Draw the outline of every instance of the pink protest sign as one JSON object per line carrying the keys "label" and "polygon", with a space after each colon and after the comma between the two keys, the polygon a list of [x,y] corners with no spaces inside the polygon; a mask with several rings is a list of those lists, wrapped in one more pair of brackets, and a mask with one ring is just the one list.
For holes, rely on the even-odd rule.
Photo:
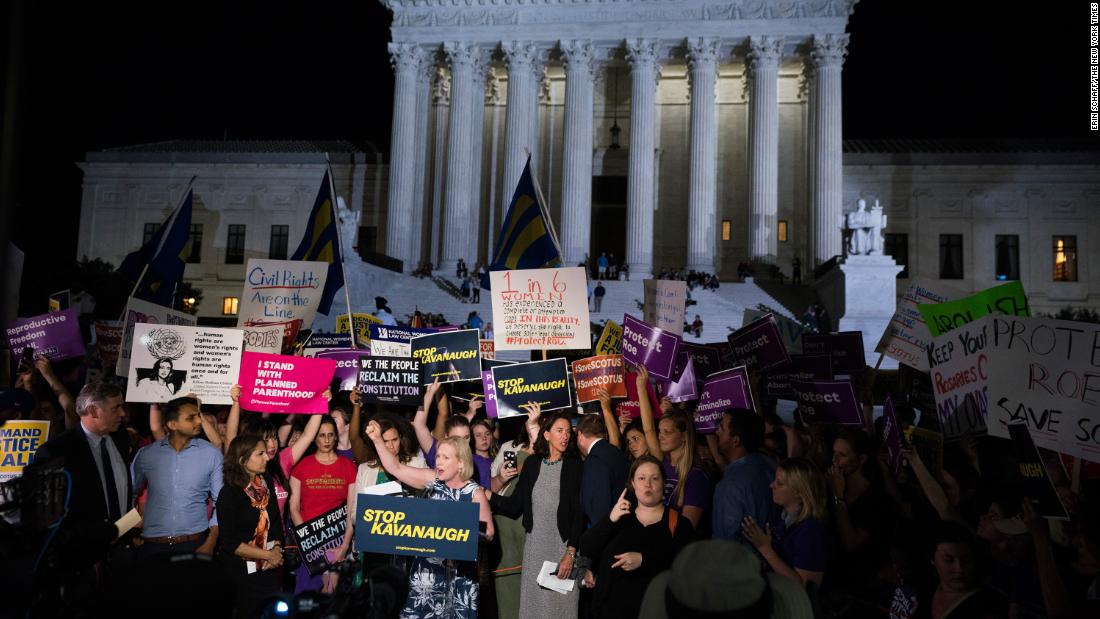
{"label": "pink protest sign", "polygon": [[334,376],[337,362],[332,359],[318,359],[249,352],[243,352],[238,381],[242,388],[240,404],[243,409],[259,412],[316,414],[328,414],[328,405],[323,396]]}

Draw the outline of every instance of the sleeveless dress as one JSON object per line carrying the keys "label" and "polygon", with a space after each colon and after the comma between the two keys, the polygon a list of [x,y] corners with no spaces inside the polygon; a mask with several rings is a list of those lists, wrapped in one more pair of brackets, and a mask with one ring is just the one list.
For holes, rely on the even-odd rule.
{"label": "sleeveless dress", "polygon": [[566,543],[561,540],[557,523],[557,511],[560,494],[562,459],[551,463],[539,462],[541,469],[532,491],[532,530],[527,536],[524,548],[522,579],[519,616],[523,618],[532,617],[552,617],[556,619],[574,618],[578,616],[579,587],[575,586],[571,592],[565,595],[541,587],[537,582],[538,574],[546,560],[557,564],[565,554]]}
{"label": "sleeveless dress", "polygon": [[[402,619],[476,619],[477,615],[479,588],[475,563],[471,562],[419,557],[414,560],[409,576],[409,594],[401,615]],[[480,485],[470,480],[460,489],[453,489],[437,479],[425,488],[427,498],[434,500],[472,502],[474,493]]]}

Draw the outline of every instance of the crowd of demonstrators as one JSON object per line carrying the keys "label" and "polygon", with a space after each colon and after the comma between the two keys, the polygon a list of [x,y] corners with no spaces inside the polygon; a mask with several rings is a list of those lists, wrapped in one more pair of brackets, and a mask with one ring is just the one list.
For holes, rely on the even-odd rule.
{"label": "crowd of demonstrators", "polygon": [[681,268],[677,269],[663,268],[656,274],[655,279],[683,281],[687,283],[689,291],[697,288],[701,288],[707,290],[716,290],[720,287],[720,282],[717,275],[713,273],[709,273]]}

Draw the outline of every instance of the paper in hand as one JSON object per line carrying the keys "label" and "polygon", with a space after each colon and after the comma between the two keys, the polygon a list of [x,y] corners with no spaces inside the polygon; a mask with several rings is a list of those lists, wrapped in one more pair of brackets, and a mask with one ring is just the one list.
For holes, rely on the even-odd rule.
{"label": "paper in hand", "polygon": [[118,530],[118,535],[115,540],[120,538],[132,529],[142,523],[142,518],[136,508],[133,508],[114,523]]}

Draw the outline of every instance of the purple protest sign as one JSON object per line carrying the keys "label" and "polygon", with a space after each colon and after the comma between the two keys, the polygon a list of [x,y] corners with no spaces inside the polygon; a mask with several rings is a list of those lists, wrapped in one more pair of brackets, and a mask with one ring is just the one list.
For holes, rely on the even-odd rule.
{"label": "purple protest sign", "polygon": [[627,363],[644,366],[652,376],[668,381],[672,379],[681,341],[680,337],[647,324],[629,315],[625,315],[621,343],[623,358]]}
{"label": "purple protest sign", "polygon": [[482,371],[482,381],[484,396],[484,409],[487,417],[494,418],[498,418],[495,385],[493,379],[492,369],[486,371]]}
{"label": "purple protest sign", "polygon": [[861,406],[856,397],[853,385],[850,381],[791,381],[796,394],[797,409],[805,424],[816,423],[852,426],[863,426],[863,418]]}
{"label": "purple protest sign", "polygon": [[707,378],[695,412],[695,428],[697,432],[704,434],[714,433],[725,411],[731,408],[739,408],[755,410],[746,368],[742,366],[713,374]]}
{"label": "purple protest sign", "polygon": [[[721,351],[713,345],[691,343],[686,341],[681,343],[681,351],[689,356],[693,361],[696,380],[702,382],[706,377],[723,369],[723,364]],[[722,341],[721,346],[728,350],[728,344]]]}
{"label": "purple protest sign", "polygon": [[774,315],[769,314],[732,333],[727,337],[737,363],[745,366],[748,371],[756,372],[766,371],[788,363],[790,358],[779,332]]}
{"label": "purple protest sign", "polygon": [[368,351],[362,350],[339,350],[337,351],[324,351],[317,354],[317,358],[331,359],[336,361],[336,368],[334,376],[339,382],[338,391],[350,391],[356,388],[359,366],[359,357],[369,355]]}
{"label": "purple protest sign", "polygon": [[900,469],[902,445],[901,434],[901,429],[897,419],[891,397],[887,393],[883,409],[883,418],[882,441],[888,452],[888,460],[893,476],[897,477]]}
{"label": "purple protest sign", "polygon": [[850,374],[854,372],[862,372],[867,368],[863,344],[862,331],[848,331],[831,334],[824,334],[804,333],[802,337],[803,353],[808,354],[827,354],[832,357],[833,371],[839,374]]}
{"label": "purple protest sign", "polygon": [[676,381],[669,382],[663,387],[664,396],[669,398],[674,403],[694,400],[698,398],[698,388],[693,358],[685,352],[681,352],[680,356],[681,362],[676,365],[684,365]]}
{"label": "purple protest sign", "polygon": [[795,394],[790,381],[833,380],[831,357],[827,355],[791,355],[791,363],[766,374],[763,383],[763,392],[766,397],[785,399],[795,399]]}
{"label": "purple protest sign", "polygon": [[84,344],[79,325],[79,315],[76,307],[29,318],[18,318],[10,323],[5,330],[6,339],[14,359],[18,360],[24,348],[29,347],[33,349],[35,357],[45,357],[51,361],[55,361],[84,356],[85,352]]}

